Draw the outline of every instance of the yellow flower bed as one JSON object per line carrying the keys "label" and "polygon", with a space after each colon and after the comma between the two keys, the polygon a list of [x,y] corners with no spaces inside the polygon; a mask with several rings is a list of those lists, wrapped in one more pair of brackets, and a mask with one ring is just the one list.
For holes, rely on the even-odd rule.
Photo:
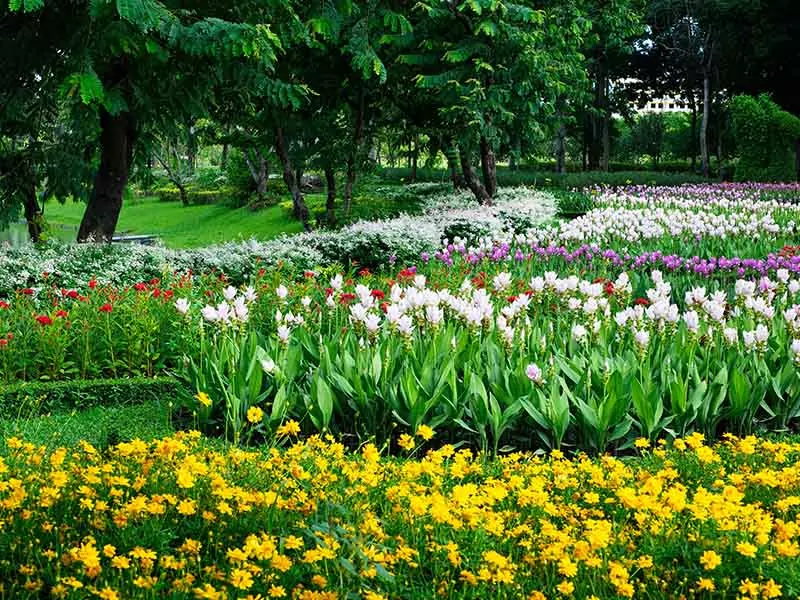
{"label": "yellow flower bed", "polygon": [[440,596],[450,598],[795,598],[800,590],[800,518],[800,444],[736,437],[709,448],[698,435],[677,441],[672,448],[642,449],[642,457],[631,459],[513,455],[489,462],[447,445],[418,459],[383,458],[371,444],[352,454],[330,439],[313,438],[284,450],[249,451],[210,444],[194,434],[180,434],[150,443],[132,441],[102,453],[88,444],[49,451],[13,437],[0,446],[0,597],[151,598],[415,598]]}

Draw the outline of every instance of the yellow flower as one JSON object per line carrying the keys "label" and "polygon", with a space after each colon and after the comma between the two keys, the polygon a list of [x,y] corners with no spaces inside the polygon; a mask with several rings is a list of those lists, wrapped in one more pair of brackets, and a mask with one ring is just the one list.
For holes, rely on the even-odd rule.
{"label": "yellow flower", "polygon": [[741,542],[736,545],[736,549],[738,553],[746,557],[755,557],[758,549],[756,546],[748,542]]}
{"label": "yellow flower", "polygon": [[645,438],[637,438],[634,443],[635,447],[638,448],[642,449],[647,448],[650,446],[649,440]]}
{"label": "yellow flower", "polygon": [[185,499],[181,500],[177,507],[179,514],[186,516],[194,515],[196,512],[196,504],[193,500]]}
{"label": "yellow flower", "polygon": [[781,596],[782,592],[782,586],[776,583],[773,579],[769,579],[762,587],[762,597],[768,599],[777,598]]}
{"label": "yellow flower", "polygon": [[237,568],[232,571],[229,578],[230,583],[236,588],[242,590],[246,590],[253,586],[254,581],[250,573],[246,570]]}
{"label": "yellow flower", "polygon": [[121,569],[126,569],[130,567],[130,561],[127,557],[123,556],[117,556],[112,559],[111,563],[114,568]]}
{"label": "yellow flower", "polygon": [[410,435],[406,434],[402,434],[398,440],[398,444],[403,450],[410,451],[414,449],[415,445],[414,439]]}
{"label": "yellow flower", "polygon": [[698,590],[711,592],[715,591],[715,585],[712,579],[706,578],[700,578],[697,583]]}
{"label": "yellow flower", "polygon": [[570,580],[565,580],[558,584],[556,588],[560,594],[565,595],[571,595],[574,591],[574,585]]}
{"label": "yellow flower", "polygon": [[261,422],[264,414],[262,409],[258,407],[250,407],[247,412],[247,420],[251,423],[255,424]]}
{"label": "yellow flower", "polygon": [[101,590],[97,592],[97,596],[102,600],[119,600],[119,596],[116,591],[108,587],[106,587]]}
{"label": "yellow flower", "polygon": [[269,588],[269,596],[275,598],[282,598],[286,596],[286,589],[282,586],[276,586],[274,585]]}
{"label": "yellow flower", "polygon": [[279,437],[294,436],[299,435],[300,431],[300,427],[298,423],[294,420],[290,420],[282,425],[277,429],[276,434]]}
{"label": "yellow flower", "polygon": [[709,571],[713,570],[721,564],[721,558],[715,551],[711,550],[712,551],[705,551],[702,555],[699,561],[704,568],[704,569]]}
{"label": "yellow flower", "polygon": [[197,393],[195,397],[203,406],[207,407],[211,406],[212,402],[208,395],[203,391]]}
{"label": "yellow flower", "polygon": [[103,553],[106,557],[110,558],[114,557],[116,553],[116,549],[113,545],[107,544],[103,547]]}
{"label": "yellow flower", "polygon": [[420,436],[423,440],[428,441],[434,437],[435,433],[433,429],[427,425],[422,424],[417,428],[416,435]]}

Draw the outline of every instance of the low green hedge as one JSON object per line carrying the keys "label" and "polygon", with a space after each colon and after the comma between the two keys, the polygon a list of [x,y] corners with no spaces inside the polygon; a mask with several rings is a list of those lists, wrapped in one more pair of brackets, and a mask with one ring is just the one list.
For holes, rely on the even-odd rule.
{"label": "low green hedge", "polygon": [[[227,187],[216,189],[204,189],[187,186],[187,197],[189,204],[207,204],[228,203],[242,195],[242,191],[231,187]],[[163,186],[153,190],[152,193],[158,197],[161,202],[181,202],[180,192],[178,188],[174,186]]]}
{"label": "low green hedge", "polygon": [[138,404],[160,399],[175,399],[188,392],[178,380],[168,377],[146,378],[84,380],[59,382],[28,382],[0,387],[0,419],[6,418],[27,417],[99,406]]}

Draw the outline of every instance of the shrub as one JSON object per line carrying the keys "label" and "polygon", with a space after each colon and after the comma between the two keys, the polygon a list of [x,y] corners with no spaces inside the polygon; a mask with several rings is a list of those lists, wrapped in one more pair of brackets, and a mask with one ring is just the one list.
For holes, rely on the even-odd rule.
{"label": "shrub", "polygon": [[98,406],[138,404],[161,399],[176,399],[187,393],[176,379],[164,376],[153,378],[108,379],[49,382],[28,382],[5,386],[0,386],[0,418],[11,418],[61,412]]}
{"label": "shrub", "polygon": [[793,145],[800,137],[800,119],[784,111],[766,95],[756,97],[740,95],[733,98],[730,104],[730,111],[739,161],[736,166],[735,176],[738,181],[787,181],[796,179]]}

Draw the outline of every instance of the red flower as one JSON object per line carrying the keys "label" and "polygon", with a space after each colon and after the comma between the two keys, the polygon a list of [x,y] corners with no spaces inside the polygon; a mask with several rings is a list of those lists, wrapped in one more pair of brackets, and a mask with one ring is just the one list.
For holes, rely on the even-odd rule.
{"label": "red flower", "polygon": [[51,325],[53,322],[51,318],[49,316],[45,315],[40,315],[35,317],[35,320],[40,324],[44,326]]}
{"label": "red flower", "polygon": [[7,302],[0,300],[0,309],[8,309],[10,306]]}
{"label": "red flower", "polygon": [[88,296],[79,295],[78,298],[81,302],[86,302],[89,300]]}
{"label": "red flower", "polygon": [[266,271],[264,268],[262,268],[258,270],[258,276],[261,277],[265,275]]}
{"label": "red flower", "polygon": [[381,302],[379,306],[382,312],[386,313],[388,310],[389,303],[387,302]]}
{"label": "red flower", "polygon": [[401,280],[406,279],[412,279],[415,275],[415,270],[414,270],[408,268],[404,269],[399,272],[397,277]]}
{"label": "red flower", "polygon": [[643,306],[647,306],[650,305],[650,301],[646,298],[642,297],[639,297],[634,300],[634,304]]}
{"label": "red flower", "polygon": [[1,338],[0,339],[0,348],[6,347],[8,344],[8,340]]}
{"label": "red flower", "polygon": [[143,291],[147,289],[147,287],[145,283],[141,282],[137,283],[133,286],[136,291]]}
{"label": "red flower", "polygon": [[173,290],[168,290],[164,292],[164,299],[167,300],[171,299],[174,295],[174,294]]}
{"label": "red flower", "polygon": [[91,289],[95,289],[97,287],[97,283],[96,279],[92,278],[88,283],[88,287]]}
{"label": "red flower", "polygon": [[352,293],[343,293],[342,295],[341,293],[339,300],[341,304],[346,305],[348,304],[356,298],[356,295]]}
{"label": "red flower", "polygon": [[29,295],[29,296],[34,294],[34,290],[30,288],[26,288],[21,290],[21,293],[25,295]]}
{"label": "red flower", "polygon": [[518,296],[512,295],[507,298],[508,303],[512,303],[516,301],[518,298]]}
{"label": "red flower", "polygon": [[69,315],[68,314],[65,310],[61,309],[59,309],[55,314],[56,317],[59,318],[65,318]]}
{"label": "red flower", "polygon": [[607,295],[613,295],[615,290],[614,286],[612,282],[608,281],[604,286],[604,290]]}
{"label": "red flower", "polygon": [[160,279],[156,278],[154,278],[150,280],[150,284],[156,286],[154,285],[158,285],[160,283]]}
{"label": "red flower", "polygon": [[106,303],[99,307],[99,312],[111,313],[113,309],[111,304],[110,303]]}
{"label": "red flower", "polygon": [[317,275],[312,271],[307,271],[304,271],[304,277],[308,279],[312,279]]}
{"label": "red flower", "polygon": [[371,273],[369,269],[365,267],[358,272],[358,275],[362,277],[366,277],[371,275]]}
{"label": "red flower", "polygon": [[326,291],[326,296],[332,296],[334,292],[333,288],[332,287],[328,287],[324,290]]}
{"label": "red flower", "polygon": [[76,290],[69,290],[64,293],[64,296],[69,298],[74,299],[78,298],[79,294]]}
{"label": "red flower", "polygon": [[11,332],[9,332],[6,336],[6,337],[8,340],[12,340],[14,338],[14,334]]}
{"label": "red flower", "polygon": [[607,281],[607,279],[602,277],[598,277],[594,279],[592,283],[596,284],[597,283],[603,283]]}
{"label": "red flower", "polygon": [[371,292],[371,296],[376,299],[381,300],[385,299],[385,293],[381,290],[377,289],[373,289]]}
{"label": "red flower", "polygon": [[157,288],[154,291],[153,289],[152,296],[155,298],[157,298],[161,296],[161,290]]}

